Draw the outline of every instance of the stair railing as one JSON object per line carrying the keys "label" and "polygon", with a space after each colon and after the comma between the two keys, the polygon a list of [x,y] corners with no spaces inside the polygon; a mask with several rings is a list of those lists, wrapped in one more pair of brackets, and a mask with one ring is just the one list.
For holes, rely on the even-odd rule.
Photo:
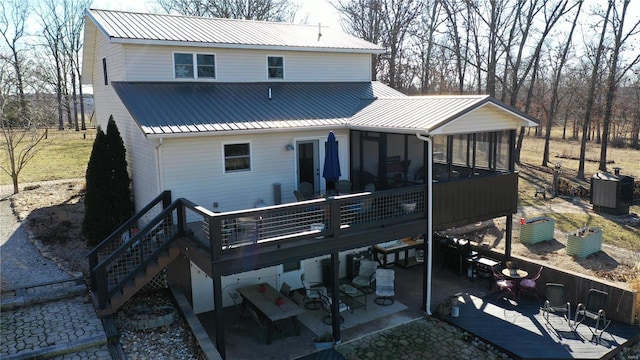
{"label": "stair railing", "polygon": [[[99,308],[104,308],[109,298],[124,286],[127,282],[132,280],[136,273],[153,260],[155,256],[168,247],[172,236],[166,236],[174,232],[172,210],[176,208],[178,204],[171,204],[171,191],[165,191],[158,196],[93,249],[88,255],[90,267],[90,279],[92,290],[96,293]],[[162,206],[162,211],[137,231],[137,226],[142,220],[158,212],[158,206]]]}

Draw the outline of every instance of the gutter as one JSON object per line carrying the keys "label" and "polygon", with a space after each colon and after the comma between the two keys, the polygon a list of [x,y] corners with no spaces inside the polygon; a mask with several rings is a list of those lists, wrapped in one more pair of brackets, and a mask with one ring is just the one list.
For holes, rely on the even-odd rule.
{"label": "gutter", "polygon": [[428,220],[427,239],[428,243],[427,256],[427,265],[428,269],[427,280],[427,289],[425,308],[428,315],[432,315],[431,308],[432,284],[433,254],[432,248],[433,232],[432,218],[433,203],[432,199],[433,189],[432,190],[433,183],[431,179],[432,173],[432,156],[433,154],[432,143],[429,136],[429,131],[426,129],[424,134],[416,133],[416,137],[421,140],[427,142],[428,155],[427,164],[429,179],[425,179],[427,182],[427,188],[428,200],[427,204]]}

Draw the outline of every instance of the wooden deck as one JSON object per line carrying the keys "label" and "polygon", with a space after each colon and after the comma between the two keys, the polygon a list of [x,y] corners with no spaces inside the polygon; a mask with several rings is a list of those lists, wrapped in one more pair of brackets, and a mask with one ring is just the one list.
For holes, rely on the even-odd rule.
{"label": "wooden deck", "polygon": [[519,299],[519,303],[504,299],[498,299],[493,292],[481,298],[466,294],[461,299],[459,317],[447,317],[447,321],[491,343],[512,355],[515,359],[609,359],[620,351],[620,347],[640,340],[640,329],[635,326],[613,321],[603,335],[599,345],[591,342],[592,334],[588,327],[582,324],[574,332],[564,319],[550,314],[549,323],[543,318],[540,308],[543,303],[531,298]]}

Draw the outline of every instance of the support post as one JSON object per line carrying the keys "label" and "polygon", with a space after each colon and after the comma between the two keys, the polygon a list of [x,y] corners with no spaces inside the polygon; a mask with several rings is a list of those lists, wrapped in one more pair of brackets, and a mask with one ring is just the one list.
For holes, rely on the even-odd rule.
{"label": "support post", "polygon": [[[214,296],[214,305],[216,341],[216,347],[219,353],[223,359],[226,359],[225,346],[224,326],[223,315],[222,292],[221,281],[221,277],[218,273],[214,272],[212,275],[213,288]],[[212,269],[216,269],[213,263],[212,265]]]}

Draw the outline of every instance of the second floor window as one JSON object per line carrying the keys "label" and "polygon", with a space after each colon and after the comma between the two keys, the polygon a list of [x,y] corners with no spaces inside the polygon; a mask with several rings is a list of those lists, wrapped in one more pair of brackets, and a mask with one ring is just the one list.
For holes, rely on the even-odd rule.
{"label": "second floor window", "polygon": [[283,57],[279,57],[270,56],[267,57],[268,73],[268,79],[284,79],[284,62]]}
{"label": "second floor window", "polygon": [[201,78],[210,79],[215,79],[216,75],[215,72],[215,55],[211,54],[174,53],[174,70],[175,78],[184,79],[197,79]]}

